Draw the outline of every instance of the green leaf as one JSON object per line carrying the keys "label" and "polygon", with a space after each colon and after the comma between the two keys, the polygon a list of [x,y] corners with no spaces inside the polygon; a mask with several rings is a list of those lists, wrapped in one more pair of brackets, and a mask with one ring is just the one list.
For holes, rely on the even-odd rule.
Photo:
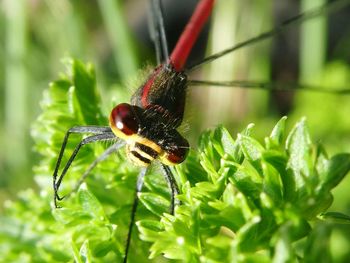
{"label": "green leaf", "polygon": [[225,128],[221,125],[214,130],[213,141],[213,145],[218,153],[219,153],[221,157],[229,156],[233,156],[235,154],[234,149],[234,143],[235,143],[233,139],[229,133],[226,128]]}
{"label": "green leaf", "polygon": [[283,197],[285,201],[291,201],[294,199],[295,193],[295,178],[291,170],[287,169],[287,158],[284,152],[273,150],[268,150],[263,153],[263,161],[268,163],[272,165],[278,172],[280,176],[283,186]]}
{"label": "green leaf", "polygon": [[100,258],[106,256],[110,251],[114,251],[115,249],[115,243],[111,240],[99,240],[96,245],[95,243],[94,245],[91,250],[92,250],[91,253],[92,253],[94,257],[98,257]]}
{"label": "green leaf", "polygon": [[258,172],[262,177],[262,169],[260,161],[262,157],[264,150],[263,146],[257,141],[249,136],[241,135],[239,133],[238,137],[243,153],[246,159],[249,160]]}
{"label": "green leaf", "polygon": [[147,229],[152,231],[159,232],[163,230],[162,225],[159,221],[153,220],[141,220],[137,222],[138,227],[140,228]]}
{"label": "green leaf", "polygon": [[299,240],[306,236],[310,233],[311,228],[307,221],[303,219],[298,218],[298,215],[294,214],[295,213],[290,214],[290,210],[288,213],[288,217],[278,229],[275,233],[270,243],[274,248],[273,262],[295,262],[297,255],[297,251],[294,247],[295,245],[294,241]]}
{"label": "green leaf", "polygon": [[167,258],[173,259],[177,259],[182,260],[186,262],[198,262],[199,255],[201,255],[201,247],[199,241],[199,216],[198,209],[194,206],[192,211],[187,215],[180,213],[179,208],[176,213],[180,215],[176,218],[165,214],[165,216],[162,221],[166,227],[167,232],[160,232],[151,248],[151,256],[152,258],[161,253]]}
{"label": "green leaf", "polygon": [[329,159],[326,152],[322,145],[318,143],[316,147],[316,156],[315,164],[316,172],[318,175],[317,181],[318,185],[318,186],[316,189],[317,192],[323,191],[322,186],[322,184],[326,177],[328,173],[329,163],[330,165]]}
{"label": "green leaf", "polygon": [[212,162],[208,155],[207,156],[206,152],[202,152],[200,155],[200,163],[204,170],[207,172],[208,176],[211,180],[211,181],[215,183],[219,178],[220,177],[217,171],[215,166],[216,164]]}
{"label": "green leaf", "polygon": [[170,206],[170,202],[166,199],[162,197],[155,193],[151,193],[147,192],[148,193],[140,193],[138,197],[139,197],[140,201],[144,204],[146,208],[156,215],[159,216],[160,216],[164,213],[169,211]]}
{"label": "green leaf", "polygon": [[[163,226],[162,225],[159,221],[151,220],[141,220],[137,222],[136,223],[136,224],[140,233],[140,238],[145,241],[151,242],[155,242],[160,239],[164,230]],[[154,255],[157,254],[157,248],[153,250]]]}
{"label": "green leaf", "polygon": [[269,137],[267,137],[265,141],[266,143],[266,148],[269,149],[275,149],[281,146],[282,142],[284,138],[286,122],[287,118],[288,117],[284,116],[278,122],[273,129]]}
{"label": "green leaf", "polygon": [[291,226],[286,224],[281,227],[277,233],[275,239],[276,237],[275,245],[274,243],[274,248],[273,263],[288,262],[296,262],[297,258],[296,257],[294,249],[293,251],[291,236],[290,238],[291,232]]}
{"label": "green leaf", "polygon": [[318,224],[316,226],[308,237],[305,248],[304,253],[305,257],[304,258],[304,262],[310,263],[317,262],[332,262],[330,251],[330,241],[331,229],[328,225],[324,224]]}
{"label": "green leaf", "polygon": [[79,252],[80,256],[82,262],[88,263],[92,262],[92,258],[90,249],[89,242],[90,241],[86,240],[81,247]]}
{"label": "green leaf", "polygon": [[105,216],[105,214],[103,208],[101,204],[93,194],[87,190],[80,188],[78,192],[78,197],[79,201],[82,206],[84,211],[88,213],[93,217],[100,220],[104,220]]}
{"label": "green leaf", "polygon": [[319,218],[328,222],[344,224],[350,224],[350,216],[346,215],[342,213],[336,212],[324,212],[326,213],[321,213],[319,216]]}
{"label": "green leaf", "polygon": [[277,206],[282,202],[283,202],[283,191],[282,182],[278,170],[273,167],[272,165],[267,162],[262,162],[262,167],[264,176],[263,181],[263,191],[265,192],[273,199]]}
{"label": "green leaf", "polygon": [[243,152],[244,153],[246,158],[251,161],[256,161],[261,159],[262,151],[263,153],[264,149],[262,145],[259,142],[248,136],[242,135],[238,135],[238,138],[240,141]]}
{"label": "green leaf", "polygon": [[148,190],[149,188],[149,192],[156,193],[168,200],[170,200],[170,195],[169,188],[165,181],[163,177],[159,176],[146,176],[145,178],[144,185]]}
{"label": "green leaf", "polygon": [[234,232],[238,231],[240,227],[244,225],[245,221],[244,214],[243,216],[242,210],[240,207],[236,207],[232,205],[228,205],[223,202],[219,201],[215,201],[217,202],[210,202],[209,205],[217,210],[213,213],[212,213],[205,215],[204,219],[207,220],[213,224],[219,224],[228,228],[232,231]]}
{"label": "green leaf", "polygon": [[306,203],[303,205],[299,205],[300,209],[300,211],[305,217],[310,219],[314,218],[321,213],[324,212],[332,205],[333,201],[333,195],[329,192],[323,192],[323,193],[316,196],[305,196],[300,200],[301,204]]}
{"label": "green leaf", "polygon": [[250,251],[254,250],[254,247],[258,245],[260,243],[259,240],[260,236],[259,229],[259,225],[261,221],[261,217],[257,215],[255,215],[243,226],[237,231],[236,236],[236,241],[239,245],[239,249],[243,251]]}
{"label": "green leaf", "polygon": [[307,178],[311,175],[312,167],[311,145],[311,141],[309,133],[306,124],[305,118],[298,122],[289,134],[286,141],[286,149],[288,153],[289,158],[288,163],[288,167],[294,172],[296,187],[297,190],[304,188],[307,183]]}
{"label": "green leaf", "polygon": [[250,167],[246,167],[242,166],[236,172],[233,176],[228,179],[232,182],[233,186],[234,185],[245,195],[249,197],[254,199],[258,199],[260,194],[262,190],[262,178],[256,173],[255,169],[254,169]]}
{"label": "green leaf", "polygon": [[320,174],[320,184],[323,190],[328,191],[329,191],[339,184],[339,183],[347,174],[350,170],[350,154],[337,154],[330,159],[327,164],[327,168],[326,172]]}
{"label": "green leaf", "polygon": [[[234,161],[240,164],[243,162],[244,158],[244,155],[241,146],[240,136],[237,135],[237,139],[234,144],[233,147],[232,154]],[[254,126],[254,124],[249,124],[240,134],[240,135],[249,136],[251,133]]]}
{"label": "green leaf", "polygon": [[72,248],[74,257],[74,261],[78,263],[84,263],[84,262],[81,257],[80,252],[78,249],[77,245],[74,241],[70,242],[72,243]]}
{"label": "green leaf", "polygon": [[[259,263],[271,263],[270,254],[268,250],[260,250],[259,253],[240,253],[243,254],[241,259],[239,262]],[[234,259],[235,257],[236,256],[231,257]],[[230,261],[231,262],[234,260]]]}
{"label": "green leaf", "polygon": [[201,262],[227,262],[229,256],[230,248],[232,242],[232,238],[229,237],[224,234],[230,235],[230,231],[225,228],[222,228],[219,234],[213,237],[206,239],[205,243],[209,245],[211,249],[211,251],[207,251],[202,257],[201,255]]}
{"label": "green leaf", "polygon": [[62,208],[53,209],[52,214],[57,221],[63,224],[70,225],[72,225],[71,226],[80,224],[83,220],[91,220],[90,213],[75,209],[66,208]]}
{"label": "green leaf", "polygon": [[187,183],[191,183],[189,184],[193,185],[198,182],[205,181],[209,180],[208,179],[207,173],[201,165],[200,165],[198,153],[196,155],[193,150],[192,152],[191,149],[186,161],[183,163],[179,165],[175,166],[175,169],[177,174],[180,179],[179,181],[180,185],[184,185]]}
{"label": "green leaf", "polygon": [[100,99],[97,93],[96,86],[95,88],[96,83],[95,74],[92,64],[85,65],[77,60],[72,61],[73,73],[73,84],[75,88],[76,98],[78,102],[81,113],[83,117],[84,123],[91,125],[96,125],[100,124],[101,120],[100,119],[102,115],[100,111]]}
{"label": "green leaf", "polygon": [[215,197],[217,193],[218,189],[218,186],[212,183],[208,182],[199,182],[201,183],[197,183],[195,187],[193,187],[191,193],[193,198],[195,198],[199,200],[206,198],[209,198],[213,196]]}

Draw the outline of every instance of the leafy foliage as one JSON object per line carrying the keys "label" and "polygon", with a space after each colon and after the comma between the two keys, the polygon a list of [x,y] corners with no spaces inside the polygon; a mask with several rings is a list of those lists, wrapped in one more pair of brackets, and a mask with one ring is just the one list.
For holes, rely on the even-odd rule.
{"label": "leafy foliage", "polygon": [[[168,214],[170,195],[163,178],[155,165],[146,177],[144,189],[140,196],[141,204],[137,213],[137,231],[133,232],[130,262],[144,262],[161,257],[188,262],[285,262],[303,258],[307,263],[331,258],[329,246],[332,222],[350,223],[350,217],[337,212],[326,212],[333,200],[331,191],[344,177],[350,169],[350,154],[339,154],[329,157],[321,145],[314,145],[309,135],[305,119],[298,122],[287,136],[285,130],[286,120],[285,116],[278,122],[262,144],[252,137],[253,125],[249,125],[234,140],[224,126],[203,133],[199,140],[199,149],[191,152],[186,162],[173,169],[182,193],[177,197],[181,202],[173,215]],[[78,192],[61,202],[62,209],[54,209],[49,205],[53,195],[51,187],[51,176],[64,134],[69,127],[88,124],[105,125],[107,119],[100,111],[100,99],[96,91],[95,73],[92,67],[77,61],[68,61],[68,74],[51,84],[45,94],[42,106],[43,112],[33,127],[33,136],[36,142],[36,149],[42,156],[41,162],[35,169],[37,182],[41,193],[28,190],[20,194],[17,201],[7,203],[6,215],[0,218],[0,252],[5,262],[66,262],[74,260],[78,262],[110,262],[121,261],[123,254],[137,172],[136,168],[125,161],[123,152],[99,165]],[[62,194],[68,193],[89,164],[100,154],[107,145],[87,146],[78,156],[63,183]],[[65,162],[75,146],[74,145],[82,138],[76,138],[68,146]]]}

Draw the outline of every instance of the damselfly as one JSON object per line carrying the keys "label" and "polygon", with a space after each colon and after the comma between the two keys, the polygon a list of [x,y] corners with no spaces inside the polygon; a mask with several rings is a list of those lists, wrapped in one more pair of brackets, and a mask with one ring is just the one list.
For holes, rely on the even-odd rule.
{"label": "damselfly", "polygon": [[[238,86],[269,89],[277,89],[281,87],[275,83],[256,83],[241,81],[232,81],[224,82],[187,80],[187,73],[204,64],[220,58],[240,48],[274,36],[293,24],[298,23],[318,15],[326,10],[335,10],[345,5],[346,1],[339,1],[316,8],[289,19],[276,28],[259,35],[216,54],[212,55],[185,69],[186,60],[203,26],[210,16],[215,0],[200,0],[191,18],[172,53],[169,56],[160,5],[157,0],[152,0],[152,12],[154,16],[153,26],[155,47],[159,64],[132,96],[130,103],[122,103],[116,106],[110,113],[109,122],[110,126],[103,127],[95,126],[77,126],[68,130],[64,138],[53,175],[54,199],[55,208],[59,206],[56,202],[63,199],[57,194],[62,181],[82,146],[99,141],[114,141],[113,145],[106,149],[104,153],[94,161],[82,176],[77,187],[81,184],[95,166],[125,145],[128,157],[132,162],[141,168],[137,181],[135,197],[131,212],[130,223],[127,238],[124,259],[126,263],[138,202],[138,193],[141,192],[147,168],[154,161],[160,165],[171,192],[170,214],[174,214],[174,208],[178,202],[175,198],[179,191],[176,181],[169,166],[176,165],[184,161],[189,149],[189,143],[177,130],[183,120],[187,85]],[[85,134],[93,134],[81,140],[59,174],[59,170],[69,137],[72,133]],[[302,88],[312,90],[316,88],[305,84]],[[331,90],[331,92],[348,92],[345,90]]]}

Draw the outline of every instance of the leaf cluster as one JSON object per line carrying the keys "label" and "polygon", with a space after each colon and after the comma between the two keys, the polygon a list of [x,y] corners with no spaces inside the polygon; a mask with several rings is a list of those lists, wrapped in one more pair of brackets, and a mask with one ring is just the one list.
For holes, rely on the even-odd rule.
{"label": "leaf cluster", "polygon": [[[129,258],[131,262],[149,262],[149,258],[156,260],[162,259],[179,260],[186,262],[288,262],[300,259],[311,262],[330,259],[329,241],[333,223],[350,223],[350,218],[344,214],[327,211],[333,200],[331,191],[344,177],[350,169],[350,154],[339,154],[329,157],[321,145],[313,144],[308,131],[305,119],[300,120],[287,135],[285,116],[275,126],[262,144],[252,136],[253,125],[249,125],[234,139],[223,126],[203,133],[199,139],[198,151],[192,150],[186,162],[175,167],[173,171],[182,193],[176,197],[182,202],[176,207],[174,216],[169,214],[170,195],[162,174],[155,164],[146,176],[143,190],[139,197],[141,202],[137,214],[137,227],[133,233]],[[93,67],[77,61],[68,61],[68,73],[50,85],[44,96],[42,104],[43,112],[31,130],[36,143],[36,150],[43,156],[35,171],[35,179],[39,188],[39,193],[29,189],[21,193],[16,201],[8,202],[5,215],[0,217],[0,252],[5,262],[66,262],[74,260],[78,262],[118,262],[122,260],[138,170],[125,160],[123,151],[97,167],[80,190],[61,203],[62,209],[55,209],[51,206],[53,194],[51,176],[66,129],[76,125],[106,125],[107,118],[102,115]],[[71,190],[79,177],[89,165],[108,145],[87,146],[78,156],[63,183],[62,196]],[[68,145],[66,160],[80,138],[74,138]]]}

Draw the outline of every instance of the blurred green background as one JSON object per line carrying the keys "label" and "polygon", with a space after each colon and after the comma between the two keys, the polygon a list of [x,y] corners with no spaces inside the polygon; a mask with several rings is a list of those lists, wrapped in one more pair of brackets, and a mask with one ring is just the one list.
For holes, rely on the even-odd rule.
{"label": "blurred green background", "polygon": [[[40,157],[35,154],[30,133],[31,124],[40,112],[40,102],[43,90],[63,71],[62,58],[71,57],[92,62],[96,69],[98,86],[102,94],[106,112],[113,106],[112,102],[126,100],[134,88],[131,83],[140,75],[140,70],[155,63],[155,55],[148,35],[147,20],[147,0],[124,1],[112,0],[88,1],[46,0],[2,0],[0,4],[1,11],[0,16],[0,139],[1,143],[0,162],[0,200],[2,205],[5,199],[16,199],[17,191],[34,186],[32,168]],[[302,27],[294,26],[278,37],[240,50],[195,71],[190,77],[194,79],[222,80],[295,81],[334,88],[349,86],[350,36],[349,20],[350,10],[346,7],[326,18],[322,16],[305,23]],[[182,130],[195,148],[199,132],[223,122],[233,134],[252,121],[256,124],[256,135],[265,134],[282,115],[288,115],[291,125],[302,116],[306,116],[314,141],[323,143],[331,154],[350,151],[350,96],[308,92],[273,92],[212,87],[189,87],[186,117]],[[269,29],[287,18],[300,12],[322,4],[325,0],[283,1],[278,0],[222,1],[218,0],[210,26],[195,49],[189,63],[199,62],[201,55],[214,53]],[[171,50],[192,8],[196,1],[164,1],[165,22]],[[335,191],[335,201],[332,209],[350,214],[349,177]]]}

